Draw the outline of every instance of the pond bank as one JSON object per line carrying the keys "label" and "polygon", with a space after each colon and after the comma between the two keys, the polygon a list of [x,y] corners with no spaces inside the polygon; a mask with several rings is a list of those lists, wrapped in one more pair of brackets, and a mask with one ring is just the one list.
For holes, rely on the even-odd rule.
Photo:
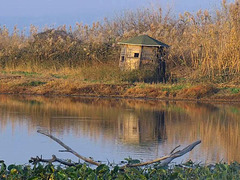
{"label": "pond bank", "polygon": [[236,86],[232,86],[215,84],[194,84],[196,85],[188,84],[161,84],[133,83],[135,84],[123,83],[115,83],[87,82],[76,78],[68,79],[56,77],[30,77],[15,75],[0,75],[0,94],[18,94],[41,95],[49,95],[72,96],[104,97],[127,98],[155,99],[164,100],[180,100],[199,101],[232,102],[236,102],[240,101],[240,87]]}

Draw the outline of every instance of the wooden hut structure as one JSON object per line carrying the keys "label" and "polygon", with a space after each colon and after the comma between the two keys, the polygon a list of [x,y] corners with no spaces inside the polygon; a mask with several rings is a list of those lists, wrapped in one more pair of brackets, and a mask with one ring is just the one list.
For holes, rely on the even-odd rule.
{"label": "wooden hut structure", "polygon": [[149,35],[141,35],[136,37],[135,37],[125,41],[119,42],[118,44],[122,45],[120,57],[120,61],[119,65],[122,70],[131,70],[138,69],[146,65],[154,64],[158,64],[162,59],[163,53],[164,48],[170,47],[168,45],[161,42],[148,36]]}

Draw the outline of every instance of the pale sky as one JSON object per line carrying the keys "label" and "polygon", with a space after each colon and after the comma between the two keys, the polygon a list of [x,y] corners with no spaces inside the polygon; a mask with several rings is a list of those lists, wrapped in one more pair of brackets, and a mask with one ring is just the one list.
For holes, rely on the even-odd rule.
{"label": "pale sky", "polygon": [[[20,28],[33,24],[41,27],[45,25],[56,25],[56,26],[64,24],[73,25],[77,22],[81,22],[85,23],[90,24],[94,21],[101,21],[105,17],[111,17],[121,13],[122,11],[131,9],[132,10],[143,7],[149,7],[154,4],[161,5],[162,9],[166,9],[166,7],[171,7],[176,14],[177,15],[182,12],[187,11],[194,12],[199,9],[213,9],[220,6],[221,0],[0,0],[0,25],[5,25],[10,28],[17,24]],[[230,2],[235,0],[227,0]]]}

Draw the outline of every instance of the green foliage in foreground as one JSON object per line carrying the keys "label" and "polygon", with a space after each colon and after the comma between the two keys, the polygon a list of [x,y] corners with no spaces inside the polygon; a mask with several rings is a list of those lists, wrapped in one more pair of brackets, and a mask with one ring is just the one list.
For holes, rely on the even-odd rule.
{"label": "green foliage in foreground", "polygon": [[213,166],[204,166],[193,164],[192,162],[188,162],[188,163],[180,165],[175,166],[171,168],[167,168],[155,166],[154,167],[134,168],[128,168],[121,170],[118,166],[112,167],[105,165],[101,165],[96,168],[92,168],[85,164],[74,167],[55,166],[51,164],[44,165],[39,163],[39,164],[33,166],[27,165],[9,165],[8,167],[3,163],[1,164],[0,169],[0,179],[31,179],[35,180],[42,179],[58,179],[62,180],[69,179],[90,179],[88,180],[97,179],[240,179],[240,164],[236,163],[233,163],[229,165],[223,163],[217,164]]}

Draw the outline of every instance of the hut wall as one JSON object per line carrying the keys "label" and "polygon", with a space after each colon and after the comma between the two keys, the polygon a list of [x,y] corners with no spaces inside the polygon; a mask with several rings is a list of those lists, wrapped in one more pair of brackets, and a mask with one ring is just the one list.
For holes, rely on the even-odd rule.
{"label": "hut wall", "polygon": [[158,63],[158,58],[160,58],[161,53],[161,49],[160,49],[157,47],[153,47],[133,45],[123,45],[121,49],[121,53],[120,58],[119,65],[122,70],[131,70],[138,69],[141,67],[147,67],[152,68],[152,66],[157,66],[159,62]]}
{"label": "hut wall", "polygon": [[127,52],[127,46],[125,45],[121,47],[121,51],[120,55],[119,66],[122,70],[125,69],[125,64]]}
{"label": "hut wall", "polygon": [[142,49],[141,61],[141,65],[150,64],[152,64],[156,62],[157,58],[157,52],[158,48],[156,47],[148,47],[144,46]]}
{"label": "hut wall", "polygon": [[142,48],[141,46],[131,45],[126,45],[122,47],[120,59],[120,67],[123,69],[130,70],[139,69],[140,63],[141,52]]}

